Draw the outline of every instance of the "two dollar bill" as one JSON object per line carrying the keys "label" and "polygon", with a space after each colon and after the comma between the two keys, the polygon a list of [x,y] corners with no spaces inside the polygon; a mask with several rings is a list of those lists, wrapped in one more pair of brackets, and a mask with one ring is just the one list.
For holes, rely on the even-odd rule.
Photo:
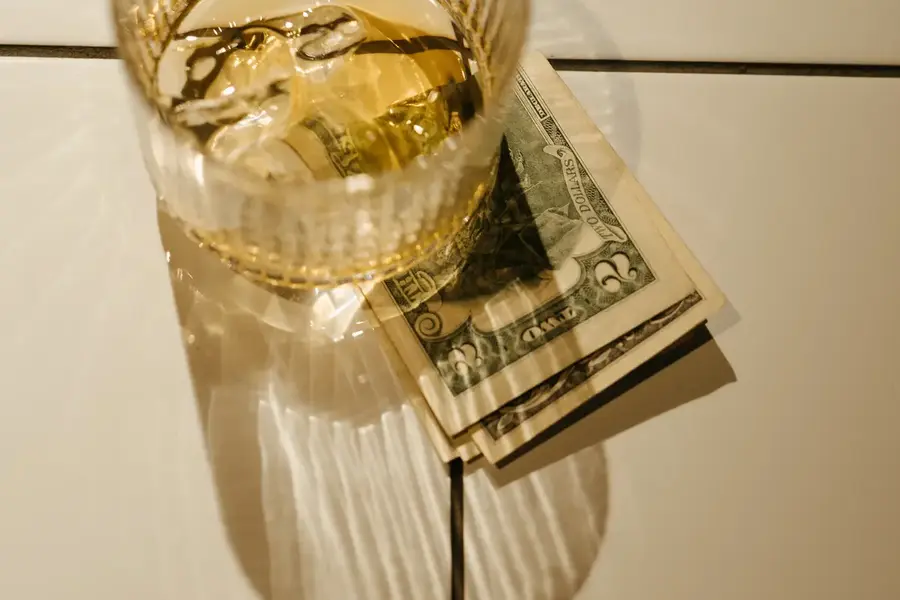
{"label": "two dollar bill", "polygon": [[398,372],[408,376],[405,390],[442,459],[472,461],[481,456],[498,464],[601,392],[699,326],[724,305],[724,297],[542,55],[534,54],[523,60],[514,85],[497,183],[478,220],[477,236],[457,271],[448,276],[446,259],[429,259],[402,275],[368,289],[366,293]]}

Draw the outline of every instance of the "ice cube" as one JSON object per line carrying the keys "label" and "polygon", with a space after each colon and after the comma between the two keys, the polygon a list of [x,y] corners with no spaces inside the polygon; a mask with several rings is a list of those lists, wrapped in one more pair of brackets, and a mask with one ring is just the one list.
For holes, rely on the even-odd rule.
{"label": "ice cube", "polygon": [[171,92],[174,119],[178,123],[193,130],[211,156],[225,163],[246,168],[266,178],[298,177],[305,180],[314,170],[318,178],[334,176],[327,150],[317,148],[318,140],[302,132],[304,122],[323,120],[321,105],[332,105],[341,99],[329,90],[330,81],[367,37],[367,28],[363,19],[348,8],[325,4],[293,15],[255,22],[241,27],[219,27],[182,33],[169,49],[161,65],[165,71],[177,73],[160,80],[160,86]]}
{"label": "ice cube", "polygon": [[298,58],[309,61],[327,60],[348,54],[366,40],[367,36],[366,28],[361,18],[349,8],[333,5],[321,5],[291,16],[267,21],[266,25],[276,28],[289,38],[295,54]]}
{"label": "ice cube", "polygon": [[280,179],[290,177],[312,180],[312,176],[305,164],[293,148],[284,141],[292,124],[291,115],[291,100],[287,92],[266,100],[257,109],[252,111],[235,123],[222,126],[213,134],[207,145],[207,151],[214,157],[226,163],[240,166],[265,178]]}
{"label": "ice cube", "polygon": [[177,81],[171,74],[166,80],[168,88],[178,86],[178,92],[173,94],[173,111],[176,121],[184,126],[194,128],[210,125],[216,126],[237,121],[261,108],[262,103],[274,94],[289,93],[289,82],[294,73],[292,52],[286,38],[260,26],[224,31],[215,39],[199,39],[193,35],[179,41],[164,58],[166,70],[171,71],[180,64],[181,79]]}

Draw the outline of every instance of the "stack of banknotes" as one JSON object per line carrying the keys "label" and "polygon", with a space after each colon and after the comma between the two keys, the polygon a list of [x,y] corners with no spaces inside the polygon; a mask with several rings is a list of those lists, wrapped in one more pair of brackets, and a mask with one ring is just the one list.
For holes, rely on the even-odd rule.
{"label": "stack of banknotes", "polygon": [[511,98],[499,171],[494,191],[454,244],[405,273],[364,290],[399,372],[407,379],[406,391],[442,459],[472,461],[482,457],[494,464],[501,464],[597,395],[693,331],[724,305],[724,297],[546,60],[536,53],[523,59]]}

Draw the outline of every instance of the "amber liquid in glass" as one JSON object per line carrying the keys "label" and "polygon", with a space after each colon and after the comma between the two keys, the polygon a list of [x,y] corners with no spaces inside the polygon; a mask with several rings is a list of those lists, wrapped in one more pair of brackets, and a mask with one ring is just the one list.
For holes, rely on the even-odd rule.
{"label": "amber liquid in glass", "polygon": [[[155,87],[167,121],[190,131],[206,154],[239,170],[270,179],[298,184],[362,174],[375,175],[400,169],[420,156],[430,154],[480,112],[484,93],[477,76],[479,68],[462,28],[433,0],[380,0],[358,7],[348,3],[310,6],[308,1],[272,0],[257,3],[232,0],[200,0],[180,16],[159,58]],[[190,233],[224,257],[233,267],[279,284],[290,280],[293,258],[287,249],[261,246],[241,229],[201,230],[189,227]],[[487,181],[475,187],[482,196],[490,186]],[[480,198],[462,200],[474,208]]]}

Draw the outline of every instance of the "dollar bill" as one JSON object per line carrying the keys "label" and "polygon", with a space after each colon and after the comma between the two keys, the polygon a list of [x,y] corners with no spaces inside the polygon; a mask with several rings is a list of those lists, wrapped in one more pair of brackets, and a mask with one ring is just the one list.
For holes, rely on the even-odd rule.
{"label": "dollar bill", "polygon": [[[594,143],[617,164],[613,168],[622,174],[614,193],[631,199],[653,223],[694,284],[694,289],[682,299],[657,315],[637,325],[628,333],[551,377],[482,420],[471,431],[472,438],[490,462],[499,463],[589,400],[702,324],[725,305],[724,295],[659,210],[641,185],[630,172],[587,115],[580,109],[578,113],[578,131],[588,132],[595,137]],[[538,81],[542,91],[553,89],[554,94],[571,93],[556,73],[547,65]]]}
{"label": "dollar bill", "polygon": [[403,275],[375,287],[368,295],[373,308],[417,383],[442,430],[452,439],[565,369],[602,349],[692,295],[697,287],[642,204],[619,189],[628,172],[543,57],[534,54],[523,61],[515,83],[515,96],[510,108],[497,184],[489,201],[487,221],[463,268],[440,288],[434,282],[447,280],[444,262],[429,259]]}

